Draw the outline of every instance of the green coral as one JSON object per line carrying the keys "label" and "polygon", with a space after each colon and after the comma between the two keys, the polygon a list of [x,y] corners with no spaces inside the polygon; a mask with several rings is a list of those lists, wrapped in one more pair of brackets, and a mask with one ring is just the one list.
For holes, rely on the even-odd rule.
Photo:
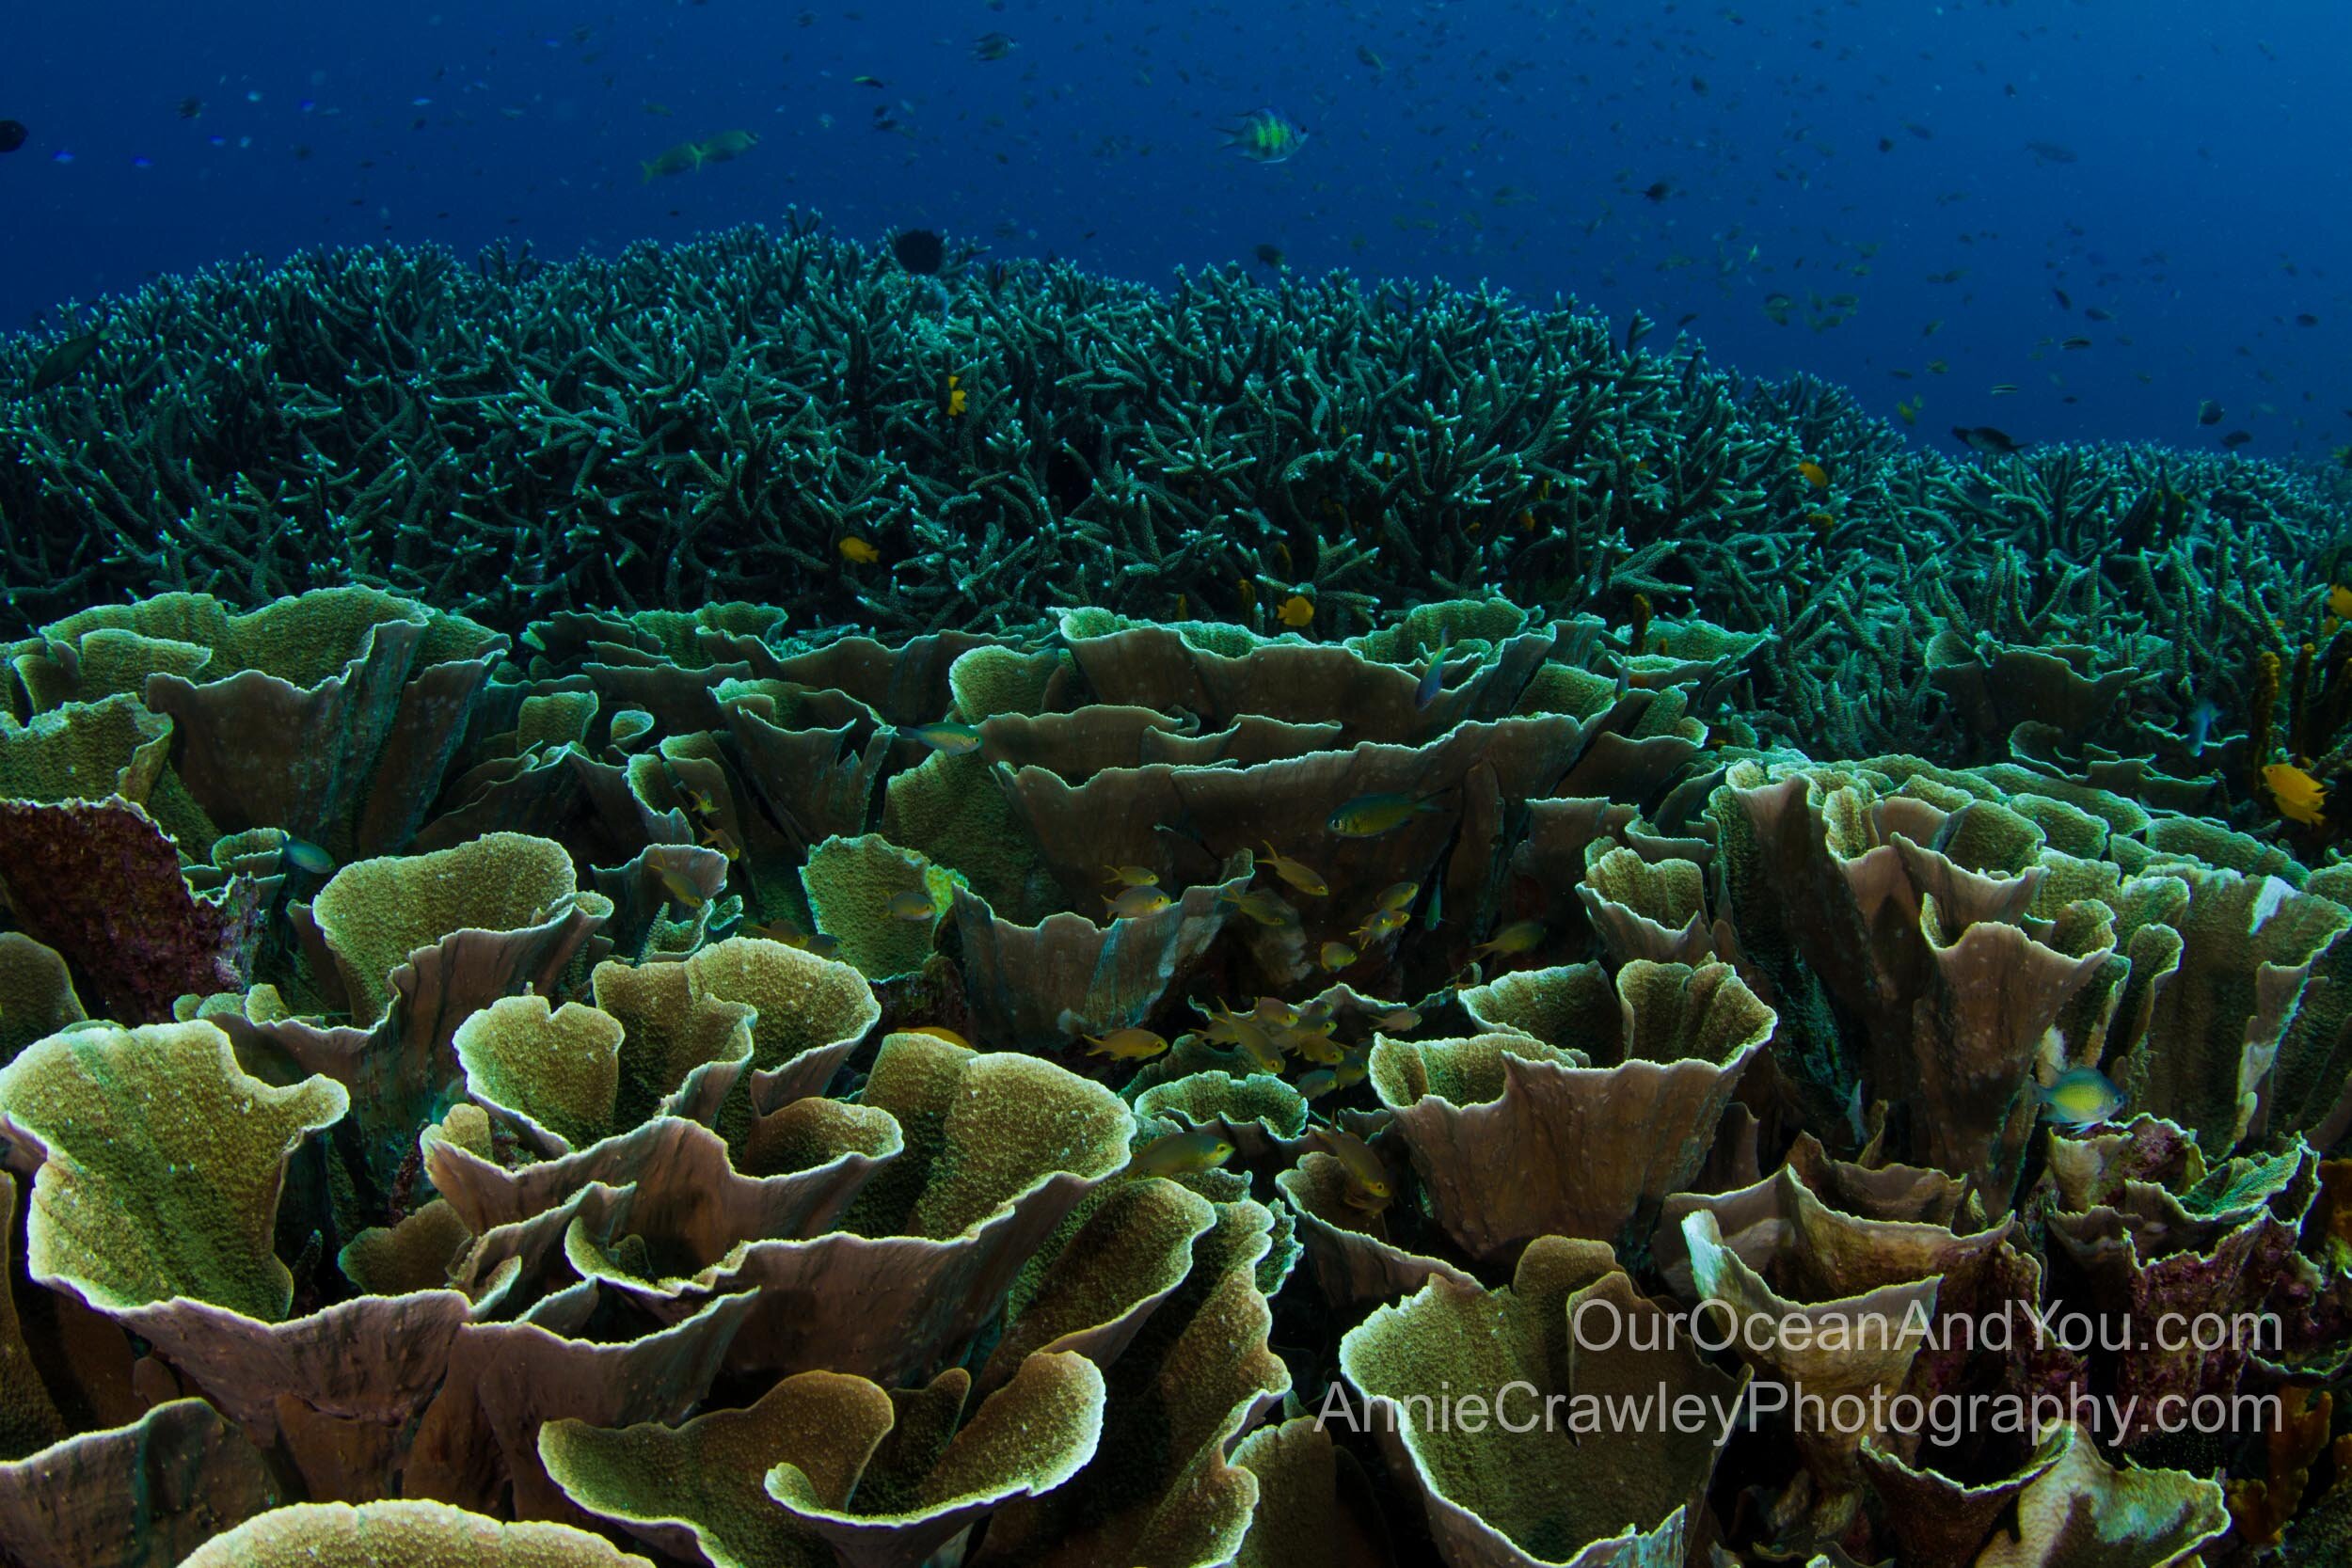
{"label": "green coral", "polygon": [[268,1322],[283,1317],[293,1298],[294,1277],[271,1245],[287,1158],[308,1135],[340,1120],[350,1103],[342,1086],[319,1076],[281,1088],[249,1076],[238,1067],[229,1037],[211,1022],[192,1022],[137,1028],[94,1027],[51,1037],[22,1053],[0,1075],[0,1115],[44,1151],[33,1189],[26,1254],[35,1278],[64,1281],[93,1305],[119,1309],[187,1296]]}

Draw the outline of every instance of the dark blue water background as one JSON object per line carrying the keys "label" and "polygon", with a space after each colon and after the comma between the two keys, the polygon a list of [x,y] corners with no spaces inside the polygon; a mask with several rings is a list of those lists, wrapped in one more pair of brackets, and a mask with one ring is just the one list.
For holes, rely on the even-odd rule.
{"label": "dark blue water background", "polygon": [[[0,55],[0,115],[27,122],[33,140],[0,165],[0,327],[53,318],[59,303],[227,257],[378,241],[524,242],[548,258],[774,218],[797,205],[863,237],[913,223],[1144,281],[1278,245],[1297,271],[1441,278],[1656,317],[1662,346],[1682,316],[1717,360],[1760,374],[1806,370],[1851,385],[1882,414],[1916,396],[1919,437],[1983,421],[2027,439],[2124,437],[2203,444],[2243,427],[2249,455],[2325,451],[2352,438],[2352,213],[2343,164],[2352,142],[2352,29],[2338,0],[1577,4],[1003,0],[912,3],[357,6],[353,3],[12,6]],[[1267,104],[1312,133],[1295,160],[1259,166],[1219,148],[1218,124]],[[672,143],[736,128],[763,138],[739,161],[643,184],[639,166]],[[974,60],[972,40],[997,30],[1018,42],[1009,59]],[[2218,426],[2194,423],[2204,398],[2229,410]]]}

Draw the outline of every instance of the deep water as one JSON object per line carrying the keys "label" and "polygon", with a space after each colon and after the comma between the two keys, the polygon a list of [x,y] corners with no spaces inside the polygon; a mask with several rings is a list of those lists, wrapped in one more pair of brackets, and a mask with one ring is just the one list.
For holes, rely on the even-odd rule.
{"label": "deep water", "polygon": [[[551,258],[767,220],[798,204],[865,238],[913,223],[1144,281],[1278,246],[1293,268],[1483,284],[1690,327],[1721,361],[1761,375],[1804,371],[1849,385],[1876,414],[1918,398],[1918,437],[1990,423],[2024,439],[2146,439],[2204,446],[2243,428],[2255,453],[2324,455],[2351,438],[2352,304],[2338,263],[2352,243],[2333,151],[2352,143],[2341,21],[2328,0],[2082,0],[2061,5],[1640,5],[1015,0],[575,7],[494,2],[422,10],[233,2],[207,7],[23,7],[10,14],[0,104],[33,138],[0,163],[0,324],[22,326],[75,299],[227,256],[371,241],[528,242]],[[1266,105],[1309,127],[1310,140],[1288,163],[1259,166],[1219,148],[1218,125]],[[737,128],[761,138],[737,161],[642,185],[639,166],[672,145]],[[1014,41],[1003,59],[972,57],[987,32]],[[2204,399],[2228,411],[2215,427],[2194,422]]]}

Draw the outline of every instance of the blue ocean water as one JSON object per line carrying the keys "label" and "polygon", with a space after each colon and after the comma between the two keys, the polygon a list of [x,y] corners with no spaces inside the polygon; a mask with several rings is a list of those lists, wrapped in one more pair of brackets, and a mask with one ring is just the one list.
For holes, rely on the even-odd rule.
{"label": "blue ocean water", "polygon": [[[2201,445],[2243,430],[2248,454],[2323,456],[2352,438],[2352,305],[2342,275],[2352,231],[2337,165],[2352,137],[2352,32],[2329,0],[1898,4],[1672,3],[1012,0],[369,7],[227,1],[204,7],[116,4],[14,8],[0,70],[0,114],[29,128],[26,145],[0,158],[0,328],[53,318],[60,304],[230,256],[376,241],[529,245],[548,259],[813,211],[853,236],[929,225],[1007,255],[1051,255],[1144,281],[1274,248],[1293,270],[1446,279],[1653,319],[1661,344],[1681,325],[1719,361],[1756,374],[1820,373],[1936,442],[1954,425],[1995,424],[2024,440],[2132,438]],[[1308,128],[1296,156],[1262,165],[1225,148],[1218,127],[1267,107]],[[669,146],[739,129],[760,139],[737,160],[647,182],[641,167]]]}

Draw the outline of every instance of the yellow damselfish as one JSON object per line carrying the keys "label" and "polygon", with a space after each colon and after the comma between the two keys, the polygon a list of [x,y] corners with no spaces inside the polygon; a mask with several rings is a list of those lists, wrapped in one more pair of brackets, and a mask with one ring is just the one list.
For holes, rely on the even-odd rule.
{"label": "yellow damselfish", "polygon": [[1090,1046],[1089,1055],[1104,1055],[1120,1060],[1146,1060],[1168,1050],[1168,1042],[1154,1032],[1138,1027],[1121,1027],[1103,1036],[1085,1035]]}
{"label": "yellow damselfish", "polygon": [[1213,1131],[1199,1130],[1168,1134],[1156,1139],[1133,1154],[1127,1167],[1128,1174],[1142,1176],[1169,1176],[1196,1173],[1219,1166],[1236,1151],[1233,1144]]}
{"label": "yellow damselfish", "polygon": [[2324,809],[2328,791],[2303,768],[2290,764],[2270,764],[2262,769],[2262,776],[2280,815],[2291,820],[2309,826],[2319,826],[2325,823]]}

